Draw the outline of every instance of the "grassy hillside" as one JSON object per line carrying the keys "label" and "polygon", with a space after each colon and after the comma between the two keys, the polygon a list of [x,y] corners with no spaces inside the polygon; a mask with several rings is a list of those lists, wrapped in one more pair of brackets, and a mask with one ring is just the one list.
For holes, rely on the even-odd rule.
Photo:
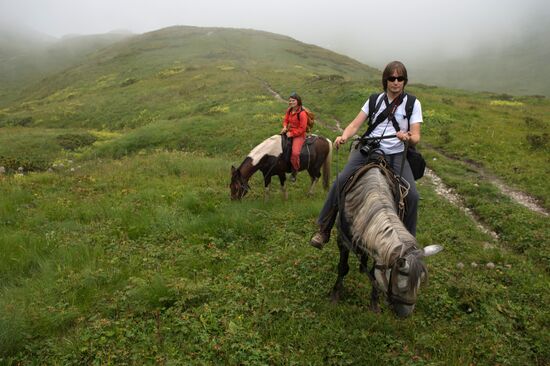
{"label": "grassy hillside", "polygon": [[[379,90],[380,72],[346,57],[275,34],[237,29],[173,27],[127,39],[93,54],[78,65],[43,79],[0,111],[0,164],[9,170],[0,180],[0,251],[8,254],[0,258],[0,364],[330,364],[461,365],[465,364],[542,365],[550,362],[548,327],[550,260],[548,218],[513,203],[464,161],[473,162],[510,184],[536,196],[546,208],[550,207],[547,164],[550,105],[545,98],[515,98],[487,93],[473,94],[415,84],[408,89],[422,101],[425,120],[421,147],[431,169],[460,193],[474,214],[501,237],[498,241],[479,231],[474,223],[457,208],[438,197],[429,179],[419,181],[421,201],[418,241],[423,245],[441,243],[446,250],[427,261],[431,274],[429,286],[423,289],[414,316],[398,321],[387,309],[379,316],[368,311],[369,284],[353,260],[345,299],[333,307],[326,296],[336,277],[337,250],[333,242],[321,252],[306,245],[326,193],[318,190],[311,199],[304,196],[309,178],[300,174],[286,203],[276,194],[265,204],[260,175],[251,180],[252,191],[242,203],[229,201],[229,165],[240,163],[252,147],[279,130],[286,104],[273,97],[271,89],[285,96],[296,89],[319,118],[315,132],[334,138],[335,118],[344,125],[353,118],[370,93]],[[335,154],[333,168],[342,167],[347,153]]]}

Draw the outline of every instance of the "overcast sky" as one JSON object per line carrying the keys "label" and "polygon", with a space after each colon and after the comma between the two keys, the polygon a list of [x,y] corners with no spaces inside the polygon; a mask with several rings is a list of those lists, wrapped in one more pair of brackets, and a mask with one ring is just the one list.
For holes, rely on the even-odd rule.
{"label": "overcast sky", "polygon": [[18,24],[55,37],[71,34],[94,34],[125,29],[138,34],[173,25],[212,26],[249,28],[267,31],[290,36],[300,41],[325,47],[377,66],[394,59],[409,61],[422,57],[459,55],[481,45],[491,44],[497,46],[517,41],[530,32],[538,31],[550,21],[550,0],[392,0],[388,1],[372,0],[312,0],[290,1],[256,0],[48,0],[0,0],[0,21],[4,24]]}

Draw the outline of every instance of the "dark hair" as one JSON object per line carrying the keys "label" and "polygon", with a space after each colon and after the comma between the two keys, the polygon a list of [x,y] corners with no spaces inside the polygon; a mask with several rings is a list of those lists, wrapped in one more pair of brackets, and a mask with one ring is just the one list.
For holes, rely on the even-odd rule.
{"label": "dark hair", "polygon": [[295,92],[292,92],[289,97],[290,98],[297,100],[299,106],[302,106],[302,100],[300,96]]}
{"label": "dark hair", "polygon": [[405,78],[404,82],[404,86],[406,86],[408,81],[407,71],[404,65],[404,64],[399,61],[393,61],[389,63],[388,63],[383,72],[382,77],[382,83],[384,91],[387,91],[387,87],[388,77],[390,77],[393,72],[397,70],[398,73]]}

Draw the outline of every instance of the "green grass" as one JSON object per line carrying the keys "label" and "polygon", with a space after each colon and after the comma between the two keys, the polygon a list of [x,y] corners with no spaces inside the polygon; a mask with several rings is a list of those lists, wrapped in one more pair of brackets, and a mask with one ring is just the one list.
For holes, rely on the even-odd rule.
{"label": "green grass", "polygon": [[[262,203],[259,176],[253,179],[254,192],[243,202],[228,201],[228,164],[222,159],[181,152],[160,152],[119,159],[87,162],[77,172],[40,173],[2,180],[2,194],[13,198],[3,209],[6,213],[20,212],[13,222],[4,222],[0,243],[10,256],[1,263],[3,282],[0,323],[3,360],[26,364],[38,360],[62,364],[161,362],[190,363],[368,363],[372,360],[392,364],[453,364],[476,363],[525,364],[547,359],[546,311],[548,274],[531,259],[506,248],[482,249],[488,238],[454,207],[439,200],[426,180],[419,186],[422,194],[419,239],[422,244],[439,243],[445,246],[445,252],[428,260],[432,276],[428,287],[423,290],[416,312],[410,319],[398,320],[387,310],[380,316],[367,311],[370,286],[353,259],[344,301],[333,307],[326,296],[336,276],[337,250],[333,241],[322,253],[306,245],[324,194],[318,191],[312,201],[303,197],[308,178],[301,174],[286,203],[276,194],[269,203]],[[459,340],[449,342],[448,333],[461,335]],[[495,271],[484,268],[486,262],[496,263]],[[467,265],[462,271],[455,267],[459,260]],[[475,260],[481,266],[474,269],[468,265]]]}
{"label": "green grass", "polygon": [[[431,169],[462,196],[467,207],[501,238],[497,241],[479,231],[472,220],[436,194],[427,177],[418,182],[421,195],[418,237],[421,246],[440,243],[446,250],[427,261],[431,276],[411,319],[397,320],[387,308],[379,316],[368,311],[370,285],[353,258],[344,300],[335,307],[329,303],[327,295],[336,278],[337,250],[333,239],[324,251],[316,251],[307,244],[326,193],[319,190],[310,198],[305,197],[310,178],[301,173],[286,202],[274,188],[269,202],[263,202],[263,183],[259,173],[251,179],[252,190],[241,203],[229,201],[230,165],[238,165],[256,144],[279,131],[286,104],[273,98],[265,83],[284,97],[296,89],[320,120],[314,131],[333,139],[334,118],[346,126],[371,93],[379,89],[377,72],[352,60],[269,33],[184,27],[172,28],[134,38],[91,55],[89,61],[48,77],[0,111],[0,156],[15,161],[0,178],[0,232],[0,291],[0,364],[323,364],[462,365],[466,364],[541,365],[550,363],[548,327],[548,219],[505,198],[464,159],[534,196],[548,209],[547,163],[548,100],[537,98],[509,98],[415,85],[408,89],[422,101],[425,120],[421,149]],[[334,155],[333,171],[344,166],[346,152]],[[25,175],[13,173],[26,160]]]}

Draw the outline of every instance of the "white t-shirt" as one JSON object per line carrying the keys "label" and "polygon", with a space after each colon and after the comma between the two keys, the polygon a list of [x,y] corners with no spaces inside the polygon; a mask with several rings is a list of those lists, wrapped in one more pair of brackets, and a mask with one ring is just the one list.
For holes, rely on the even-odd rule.
{"label": "white t-shirt", "polygon": [[[403,152],[404,148],[403,142],[396,137],[392,138],[380,140],[380,147],[385,154],[394,154]],[[374,129],[368,137],[378,137],[392,135],[396,134],[395,128],[389,119],[385,119]],[[398,107],[394,115],[399,126],[402,131],[407,131],[408,124],[407,123],[405,108],[408,96],[407,95]],[[412,114],[410,120],[410,125],[423,122],[422,115],[421,105],[418,99],[416,99],[413,108]],[[387,108],[385,101],[382,101],[379,109],[373,117],[373,121],[376,121],[377,116]],[[369,111],[369,102],[367,99],[361,110],[368,115]],[[384,92],[378,98],[375,104],[376,107],[381,98],[384,98]]]}

